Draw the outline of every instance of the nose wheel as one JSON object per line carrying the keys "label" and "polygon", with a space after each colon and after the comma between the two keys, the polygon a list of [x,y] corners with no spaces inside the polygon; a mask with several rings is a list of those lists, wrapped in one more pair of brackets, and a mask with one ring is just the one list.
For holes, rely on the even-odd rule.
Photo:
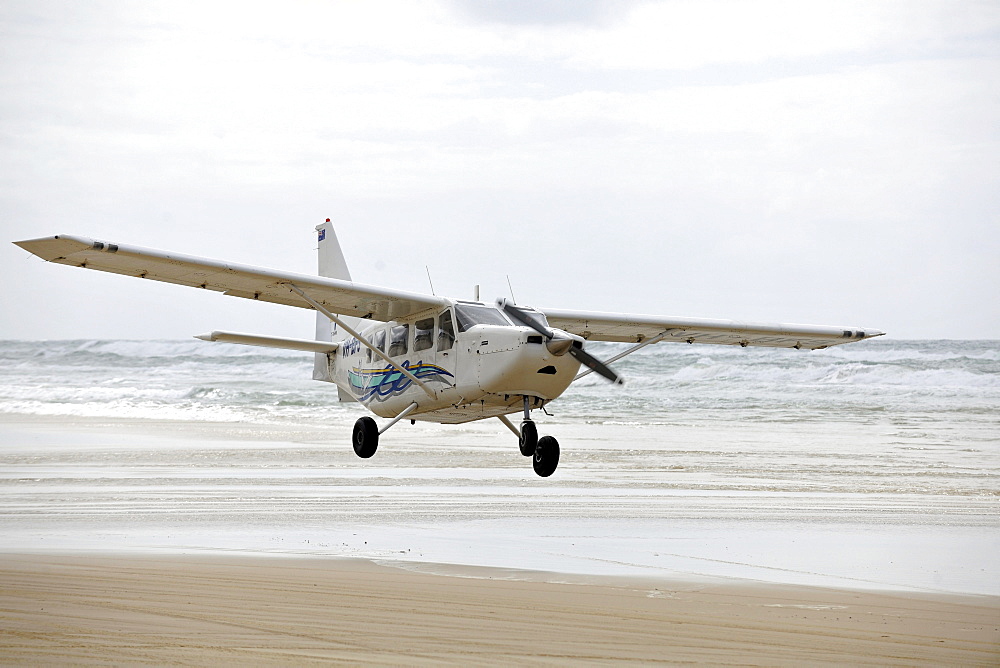
{"label": "nose wheel", "polygon": [[521,455],[526,457],[533,456],[537,447],[538,439],[537,430],[534,422],[530,420],[526,420],[521,423],[519,442],[519,447]]}

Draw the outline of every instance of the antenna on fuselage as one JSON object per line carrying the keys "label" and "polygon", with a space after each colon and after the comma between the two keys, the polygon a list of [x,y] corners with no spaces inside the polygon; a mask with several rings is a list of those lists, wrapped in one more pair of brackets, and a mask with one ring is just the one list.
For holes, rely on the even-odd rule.
{"label": "antenna on fuselage", "polygon": [[508,274],[506,276],[510,293],[511,295],[512,301],[516,306],[516,300],[514,296],[510,279]]}
{"label": "antenna on fuselage", "polygon": [[480,300],[480,285],[476,284],[474,287],[474,301],[479,302]]}
{"label": "antenna on fuselage", "polygon": [[436,296],[428,265],[425,265],[425,267],[432,294],[432,295]]}

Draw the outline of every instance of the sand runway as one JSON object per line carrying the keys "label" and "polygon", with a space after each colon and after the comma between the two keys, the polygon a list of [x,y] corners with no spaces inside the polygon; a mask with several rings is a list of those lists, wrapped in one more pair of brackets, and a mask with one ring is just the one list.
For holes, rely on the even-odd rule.
{"label": "sand runway", "polygon": [[71,664],[207,664],[278,665],[319,663],[424,664],[537,664],[637,662],[766,665],[839,664],[866,665],[996,665],[1000,660],[1000,601],[995,597],[879,593],[777,585],[675,584],[609,579],[603,583],[583,585],[526,580],[489,579],[487,570],[473,578],[430,575],[377,565],[363,560],[280,559],[224,556],[13,555],[0,556],[0,656],[6,665]]}

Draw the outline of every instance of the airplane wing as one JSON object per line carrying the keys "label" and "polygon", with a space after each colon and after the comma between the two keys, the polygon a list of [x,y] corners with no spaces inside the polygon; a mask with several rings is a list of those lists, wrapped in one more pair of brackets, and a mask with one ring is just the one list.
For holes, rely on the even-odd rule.
{"label": "airplane wing", "polygon": [[138,247],[108,243],[82,237],[61,235],[13,243],[47,261],[221,292],[226,295],[311,309],[308,302],[289,288],[293,284],[334,313],[383,321],[393,320],[418,312],[447,305],[447,301],[438,297],[394,290],[337,279],[291,273]]}
{"label": "airplane wing", "polygon": [[732,345],[818,349],[884,335],[881,330],[813,325],[757,323],[723,320],[577,311],[550,309],[538,309],[544,313],[550,326],[596,341],[639,342],[663,334],[662,341]]}

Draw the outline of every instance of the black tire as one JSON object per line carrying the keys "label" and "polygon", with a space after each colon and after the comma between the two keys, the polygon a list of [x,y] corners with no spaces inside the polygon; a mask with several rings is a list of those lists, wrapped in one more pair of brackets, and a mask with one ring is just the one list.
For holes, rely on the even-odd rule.
{"label": "black tire", "polygon": [[520,453],[527,458],[535,454],[538,441],[537,429],[534,421],[524,421],[521,425],[521,432],[519,440],[519,445]]}
{"label": "black tire", "polygon": [[365,416],[358,419],[355,424],[353,434],[353,445],[355,453],[362,458],[369,458],[373,456],[377,450],[379,437],[378,429],[374,420],[370,417]]}
{"label": "black tire", "polygon": [[533,460],[533,468],[536,474],[541,477],[547,477],[552,475],[555,471],[558,465],[560,451],[558,442],[554,437],[548,436],[544,436],[538,440]]}

